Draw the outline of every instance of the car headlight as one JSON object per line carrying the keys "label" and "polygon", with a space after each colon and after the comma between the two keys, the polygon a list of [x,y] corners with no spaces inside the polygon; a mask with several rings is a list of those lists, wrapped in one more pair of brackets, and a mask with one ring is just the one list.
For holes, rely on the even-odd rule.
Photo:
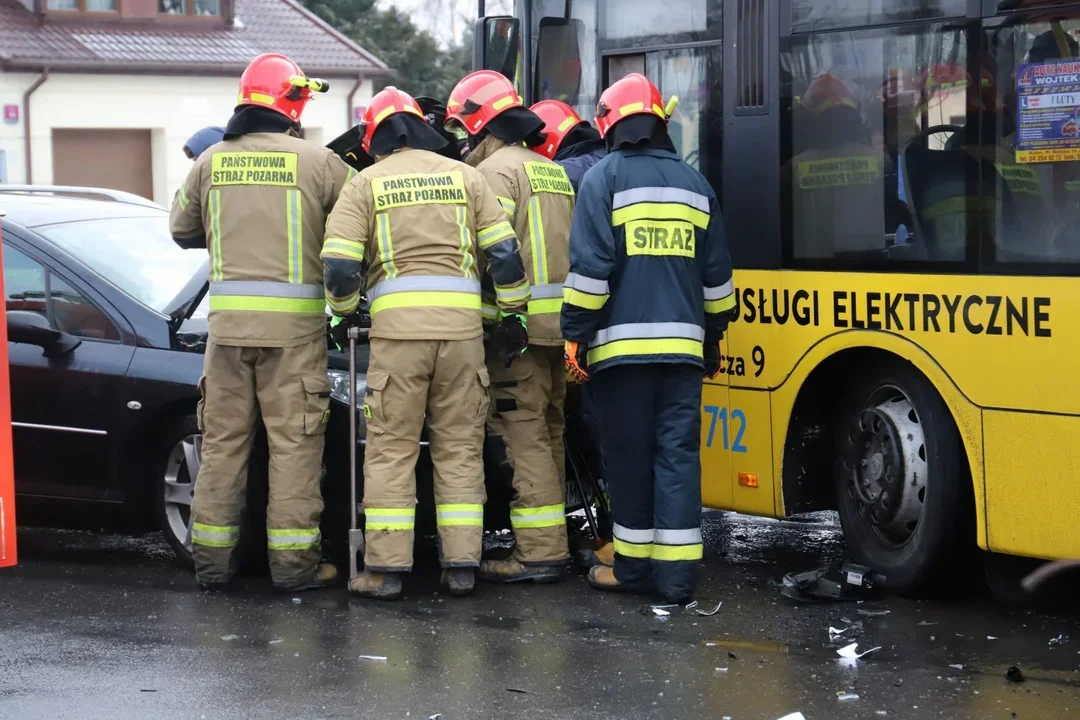
{"label": "car headlight", "polygon": [[[330,369],[326,372],[331,389],[331,398],[345,405],[350,405],[350,392],[349,373],[346,371]],[[356,379],[358,398],[358,404],[362,403],[362,399],[366,391],[366,374],[358,373]]]}

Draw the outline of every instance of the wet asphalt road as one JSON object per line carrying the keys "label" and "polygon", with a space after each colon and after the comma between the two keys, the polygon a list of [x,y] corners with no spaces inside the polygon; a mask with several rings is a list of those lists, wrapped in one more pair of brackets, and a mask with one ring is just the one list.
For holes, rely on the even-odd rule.
{"label": "wet asphalt road", "polygon": [[[828,513],[787,524],[712,512],[706,518],[707,555],[698,596],[702,607],[724,602],[716,616],[702,617],[679,608],[659,617],[642,598],[596,594],[580,576],[555,586],[481,587],[473,599],[453,599],[438,591],[436,569],[426,566],[406,585],[407,599],[395,604],[350,602],[342,589],[282,597],[256,578],[232,596],[202,594],[189,574],[177,569],[161,539],[33,529],[20,532],[21,567],[0,573],[0,718],[38,719],[259,718],[442,718],[721,718],[774,720],[800,710],[808,720],[831,718],[1080,718],[1080,613],[1061,610],[1008,610],[975,596],[941,602],[915,602],[896,598],[818,606],[796,605],[781,597],[773,583],[786,571],[808,569],[844,555],[839,530]],[[863,649],[882,648],[852,665],[841,662],[827,632],[833,625]],[[1016,663],[1028,680],[1020,685],[1005,681],[1006,669]],[[858,699],[837,699],[840,692],[858,695]]]}

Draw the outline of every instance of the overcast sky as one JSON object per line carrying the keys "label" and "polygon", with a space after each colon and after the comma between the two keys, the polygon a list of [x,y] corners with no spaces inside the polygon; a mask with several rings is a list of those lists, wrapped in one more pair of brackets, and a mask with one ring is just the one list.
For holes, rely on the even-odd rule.
{"label": "overcast sky", "polygon": [[[460,36],[464,28],[475,20],[478,5],[476,0],[378,0],[382,6],[396,6],[409,14],[419,27],[427,30],[444,42]],[[513,4],[512,0],[487,0],[487,15],[509,13]]]}

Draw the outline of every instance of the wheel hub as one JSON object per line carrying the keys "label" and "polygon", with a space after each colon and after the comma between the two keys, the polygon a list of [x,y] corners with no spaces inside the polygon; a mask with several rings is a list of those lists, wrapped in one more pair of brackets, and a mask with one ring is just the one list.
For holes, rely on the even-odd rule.
{"label": "wheel hub", "polygon": [[901,544],[909,538],[917,526],[923,507],[927,475],[924,433],[912,406],[905,396],[893,393],[886,399],[864,409],[855,419],[851,434],[852,450],[848,458],[852,461],[850,492],[860,514],[878,534],[894,543]]}

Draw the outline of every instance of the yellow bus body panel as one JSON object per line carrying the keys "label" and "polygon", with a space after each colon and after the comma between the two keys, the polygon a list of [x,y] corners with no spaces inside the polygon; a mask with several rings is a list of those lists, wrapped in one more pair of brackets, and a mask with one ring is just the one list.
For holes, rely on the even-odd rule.
{"label": "yellow bus body panel", "polygon": [[[707,506],[775,517],[784,516],[782,477],[783,454],[791,411],[808,375],[826,359],[850,348],[877,348],[907,359],[934,385],[951,412],[963,441],[974,485],[979,545],[985,549],[1043,557],[1080,556],[1080,524],[1073,519],[1080,501],[1080,483],[1073,482],[1073,469],[1080,466],[1080,374],[1074,368],[1080,353],[1080,284],[1076,279],[990,276],[965,276],[736,270],[735,283],[739,293],[738,320],[731,324],[723,344],[724,372],[717,381],[706,381],[702,415],[703,500]],[[739,473],[756,475],[757,487],[739,485]]]}

